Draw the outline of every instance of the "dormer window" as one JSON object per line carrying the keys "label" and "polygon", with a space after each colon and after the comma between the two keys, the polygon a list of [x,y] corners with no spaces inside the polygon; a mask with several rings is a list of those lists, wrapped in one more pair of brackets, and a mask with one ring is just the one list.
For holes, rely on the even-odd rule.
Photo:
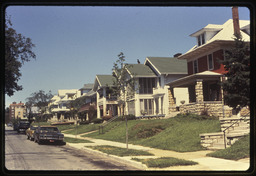
{"label": "dormer window", "polygon": [[205,45],[205,34],[204,33],[202,34],[197,37],[198,45],[199,46],[203,45],[204,43]]}

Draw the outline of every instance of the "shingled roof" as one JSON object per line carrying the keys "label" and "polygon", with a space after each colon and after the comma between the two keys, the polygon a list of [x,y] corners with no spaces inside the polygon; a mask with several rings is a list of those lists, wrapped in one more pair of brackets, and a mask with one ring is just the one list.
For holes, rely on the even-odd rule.
{"label": "shingled roof", "polygon": [[147,66],[143,64],[126,64],[128,65],[127,68],[128,73],[133,77],[157,77],[155,73]]}
{"label": "shingled roof", "polygon": [[187,61],[183,60],[178,60],[177,58],[167,57],[147,57],[145,61],[145,65],[147,65],[153,68],[157,73],[161,75],[162,74],[187,74]]}

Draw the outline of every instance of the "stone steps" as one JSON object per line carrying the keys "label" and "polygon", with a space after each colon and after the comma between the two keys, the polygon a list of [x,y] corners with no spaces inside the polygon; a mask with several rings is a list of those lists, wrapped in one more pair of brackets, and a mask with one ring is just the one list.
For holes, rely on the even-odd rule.
{"label": "stone steps", "polygon": [[[225,148],[224,139],[224,135],[223,131],[228,127],[231,127],[225,131],[226,143],[226,147],[230,147],[233,144],[240,138],[250,133],[250,117],[246,117],[242,119],[240,118],[242,117],[232,116],[232,117],[226,118],[220,118],[221,130],[223,132],[200,134],[201,140],[201,145],[207,148],[208,149],[223,149]],[[231,125],[236,122],[238,122],[232,126]]]}

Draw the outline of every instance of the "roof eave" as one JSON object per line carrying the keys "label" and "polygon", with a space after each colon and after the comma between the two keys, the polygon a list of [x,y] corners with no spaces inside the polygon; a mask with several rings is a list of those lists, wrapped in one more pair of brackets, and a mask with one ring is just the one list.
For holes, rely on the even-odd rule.
{"label": "roof eave", "polygon": [[208,50],[216,47],[216,45],[225,44],[232,43],[235,41],[223,40],[216,40],[214,41],[213,41],[209,43],[202,45],[191,51],[182,55],[178,56],[178,59],[187,59],[187,58],[195,56],[199,54],[200,53],[204,53],[202,52],[208,51]]}

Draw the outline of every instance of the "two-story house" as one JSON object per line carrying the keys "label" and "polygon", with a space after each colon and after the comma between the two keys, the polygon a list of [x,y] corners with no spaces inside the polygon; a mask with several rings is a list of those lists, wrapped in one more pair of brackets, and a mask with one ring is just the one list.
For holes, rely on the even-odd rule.
{"label": "two-story house", "polygon": [[68,90],[58,90],[58,95],[53,96],[53,97],[51,100],[51,101],[48,106],[52,113],[54,113],[53,115],[53,119],[51,120],[55,121],[60,120],[64,120],[65,118],[65,113],[70,111],[70,107],[68,107],[70,101],[71,101],[81,96],[81,94],[79,90],[77,89],[70,89]]}
{"label": "two-story house", "polygon": [[181,103],[181,101],[188,103],[188,89],[185,87],[180,87],[171,89],[170,90],[168,85],[167,84],[182,77],[187,76],[187,62],[184,60],[178,60],[177,58],[173,57],[147,57],[144,63],[145,65],[149,66],[152,71],[156,74],[157,78],[156,85],[154,89],[153,87],[153,95],[156,108],[156,113],[164,114],[168,115],[176,111],[176,109]]}
{"label": "two-story house", "polygon": [[97,114],[97,118],[101,118],[103,116],[114,116],[118,115],[118,106],[117,97],[115,96],[113,96],[111,87],[113,87],[113,83],[114,77],[111,75],[96,75],[93,91],[96,92],[96,100]]}
{"label": "two-story house", "polygon": [[94,84],[84,84],[84,87],[80,89],[81,93],[81,97],[78,98],[82,99],[83,103],[80,108],[79,107],[78,113],[80,113],[81,118],[86,119],[84,120],[89,120],[89,111],[91,106],[92,108],[96,110],[97,109],[96,104],[96,92],[93,90]]}
{"label": "two-story house", "polygon": [[125,114],[132,114],[136,116],[137,117],[144,115],[148,116],[156,114],[156,108],[154,103],[153,90],[156,86],[157,82],[157,77],[155,73],[147,66],[143,64],[130,64],[126,67],[127,75],[127,79],[134,79],[134,93],[133,91],[134,96],[130,96],[128,101],[126,105]]}
{"label": "two-story house", "polygon": [[[183,87],[188,87],[189,95],[189,104],[183,104],[181,111],[185,112],[187,111],[199,114],[204,110],[208,111],[210,115],[214,115],[220,117],[231,116],[231,109],[224,105],[223,94],[223,90],[221,89],[220,82],[225,79],[223,75],[225,72],[224,65],[219,62],[221,60],[225,60],[225,51],[229,49],[234,46],[234,33],[239,33],[244,41],[250,43],[250,27],[249,29],[250,22],[247,20],[230,19],[221,25],[210,24],[199,30],[190,35],[191,36],[196,38],[196,42],[197,44],[184,54],[178,56],[178,59],[187,61],[188,76],[178,79],[167,84],[170,88]],[[234,22],[239,20],[239,23]]]}

